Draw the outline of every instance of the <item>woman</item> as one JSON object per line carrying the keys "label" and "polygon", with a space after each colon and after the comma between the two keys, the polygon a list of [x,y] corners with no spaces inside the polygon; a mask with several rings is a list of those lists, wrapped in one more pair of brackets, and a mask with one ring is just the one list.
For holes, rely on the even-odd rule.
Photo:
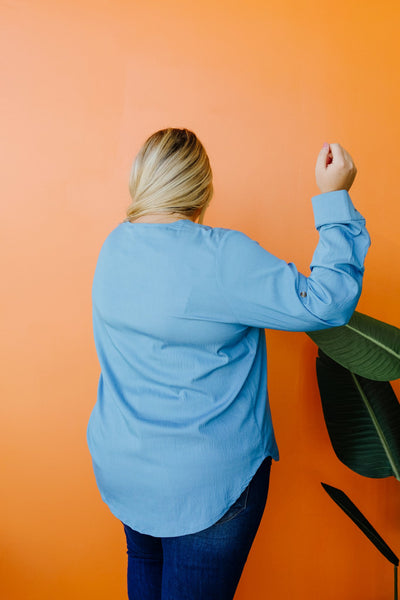
{"label": "woman", "polygon": [[323,145],[316,163],[316,181],[322,193],[312,198],[315,222],[320,238],[313,256],[309,278],[298,272],[294,264],[278,259],[241,231],[202,225],[204,213],[213,195],[212,174],[207,153],[193,131],[170,128],[155,132],[140,149],[131,171],[130,190],[132,201],[127,210],[127,218],[111,231],[101,247],[92,287],[94,338],[101,368],[97,399],[89,420],[87,437],[98,488],[105,503],[124,526],[128,550],[128,596],[140,600],[232,600],[265,508],[272,459],[280,460],[268,404],[265,328],[293,331],[310,331],[343,325],[349,321],[361,293],[365,257],[371,242],[362,216],[354,207],[348,193],[357,172],[350,156],[339,144]]}

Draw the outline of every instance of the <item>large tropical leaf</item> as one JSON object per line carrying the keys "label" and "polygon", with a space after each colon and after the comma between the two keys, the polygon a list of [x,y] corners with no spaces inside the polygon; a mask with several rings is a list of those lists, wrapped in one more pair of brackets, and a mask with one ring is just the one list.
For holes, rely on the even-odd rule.
{"label": "large tropical leaf", "polygon": [[361,377],[342,367],[326,355],[320,348],[317,360],[317,375],[324,416],[331,442],[337,456],[344,464],[357,473],[366,477],[377,478],[393,476],[400,480],[400,405],[389,382],[380,382]]}
{"label": "large tropical leaf", "polygon": [[342,366],[363,377],[379,381],[390,381],[400,378],[400,329],[361,313],[355,311],[347,325],[319,331],[307,332],[310,338],[330,357]]}
{"label": "large tropical leaf", "polygon": [[352,520],[361,530],[375,546],[387,559],[389,561],[397,567],[399,564],[399,559],[366,518],[343,491],[337,488],[333,487],[321,482],[322,485],[326,491],[330,496],[338,505]]}

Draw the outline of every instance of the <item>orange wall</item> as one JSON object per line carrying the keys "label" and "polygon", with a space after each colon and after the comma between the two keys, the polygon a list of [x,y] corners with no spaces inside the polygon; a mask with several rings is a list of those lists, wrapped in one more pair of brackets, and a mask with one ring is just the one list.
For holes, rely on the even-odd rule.
{"label": "orange wall", "polygon": [[[359,171],[350,196],[366,218],[373,243],[367,257],[364,290],[357,309],[400,327],[399,203],[399,2],[343,0],[327,3],[308,0],[205,0],[196,4],[181,0],[30,0],[3,0],[0,4],[2,170],[0,236],[3,286],[1,318],[2,363],[0,416],[1,472],[0,516],[1,550],[0,596],[6,600],[125,599],[126,553],[122,527],[109,511],[97,492],[85,435],[88,418],[96,399],[99,366],[92,337],[91,284],[99,249],[106,235],[120,222],[129,201],[128,180],[132,159],[147,136],[163,126],[189,127],[197,133],[209,152],[215,176],[215,196],[204,223],[242,230],[278,256],[294,262],[306,275],[317,239],[310,198],[319,192],[314,180],[315,159],[324,141],[341,143],[352,155]],[[333,452],[323,420],[314,367],[316,348],[306,334],[267,331],[271,407],[282,460],[272,466],[270,493],[266,510],[237,592],[236,600],[310,600],[381,600],[392,597],[392,568],[323,492],[321,480],[344,489],[398,553],[400,549],[400,486],[394,479],[372,480],[356,475],[340,463]],[[393,384],[400,398],[400,381]]]}

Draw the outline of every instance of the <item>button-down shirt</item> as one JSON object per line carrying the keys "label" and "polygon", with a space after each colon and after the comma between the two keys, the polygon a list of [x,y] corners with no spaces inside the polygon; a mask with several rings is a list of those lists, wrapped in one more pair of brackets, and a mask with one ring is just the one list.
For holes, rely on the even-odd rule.
{"label": "button-down shirt", "polygon": [[265,328],[293,331],[313,331],[347,324],[356,306],[361,292],[365,257],[371,241],[363,217],[355,208],[347,191],[342,190],[313,196],[312,203],[319,240],[313,255],[308,277],[300,273],[294,264],[276,257],[241,231],[203,225],[184,218],[171,223],[121,222],[109,233],[100,250],[94,275],[92,291],[94,341],[101,369],[98,384],[97,399],[89,419],[87,437],[97,484],[103,500],[118,519],[137,531],[154,536],[177,536],[199,531],[215,523],[241,494],[266,456],[279,460],[268,398]]}

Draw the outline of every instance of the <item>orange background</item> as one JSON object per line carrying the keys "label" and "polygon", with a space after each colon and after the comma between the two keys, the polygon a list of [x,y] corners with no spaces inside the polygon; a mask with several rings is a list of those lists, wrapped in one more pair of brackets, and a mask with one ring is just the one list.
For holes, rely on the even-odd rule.
{"label": "orange background", "polygon": [[[92,337],[91,284],[99,249],[106,236],[126,215],[130,166],[140,146],[153,131],[169,126],[194,129],[208,151],[214,172],[215,194],[204,224],[242,230],[270,251],[307,273],[318,235],[314,228],[311,197],[319,192],[315,182],[315,161],[323,142],[339,142],[350,152],[359,171],[350,195],[365,219],[373,242],[367,256],[364,288],[357,310],[400,327],[399,158],[399,48],[400,3],[344,0],[329,3],[307,0],[240,1],[126,0],[1,0],[0,5],[2,170],[0,251],[3,289],[1,316],[2,363],[0,416],[1,472],[1,596],[3,600],[125,599],[126,553],[123,528],[99,497],[86,444],[86,426],[96,399],[99,366]],[[236,593],[236,600],[293,599],[385,600],[392,597],[393,569],[324,492],[321,481],[344,489],[396,552],[400,552],[400,487],[394,478],[374,480],[356,475],[335,458],[324,423],[315,374],[316,347],[304,333],[267,331],[271,409],[282,460],[272,465],[271,485],[265,513]],[[399,380],[392,385],[400,398]]]}

